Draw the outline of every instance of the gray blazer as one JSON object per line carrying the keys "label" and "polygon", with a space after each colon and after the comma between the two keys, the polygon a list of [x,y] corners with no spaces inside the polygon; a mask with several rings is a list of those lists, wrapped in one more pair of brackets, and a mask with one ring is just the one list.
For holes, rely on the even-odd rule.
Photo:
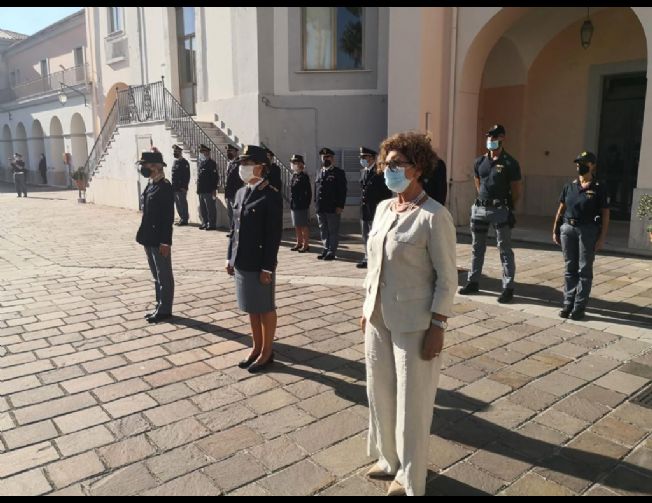
{"label": "gray blazer", "polygon": [[391,331],[406,332],[425,330],[430,326],[433,312],[449,317],[453,315],[453,302],[457,285],[456,248],[456,232],[449,210],[429,197],[419,208],[402,217],[391,232],[390,227],[398,215],[390,210],[390,200],[382,201],[378,206],[368,240],[367,248],[368,258],[368,270],[364,285],[367,293],[362,312],[366,319],[370,320],[379,294],[385,326]]}

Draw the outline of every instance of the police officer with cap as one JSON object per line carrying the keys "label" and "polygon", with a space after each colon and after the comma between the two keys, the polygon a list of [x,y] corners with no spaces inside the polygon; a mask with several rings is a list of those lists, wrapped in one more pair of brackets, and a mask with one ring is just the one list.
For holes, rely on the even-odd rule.
{"label": "police officer with cap", "polygon": [[367,239],[371,228],[377,205],[381,201],[392,197],[392,192],[388,189],[382,172],[377,172],[376,165],[377,152],[361,145],[359,155],[360,159],[360,163],[363,169],[360,182],[361,186],[361,229],[365,252],[364,259],[355,266],[358,268],[367,268]]}
{"label": "police officer with cap", "polygon": [[283,226],[283,204],[281,194],[265,177],[269,162],[265,150],[261,146],[247,145],[240,156],[239,174],[246,185],[237,191],[234,207],[234,223],[227,253],[226,270],[229,275],[235,276],[235,285],[238,307],[249,314],[253,343],[252,351],[246,359],[238,363],[239,368],[246,368],[251,373],[260,372],[275,360],[272,348],[277,322],[275,299],[275,273]]}
{"label": "police officer with cap", "polygon": [[315,181],[315,195],[316,209],[321,238],[324,248],[323,253],[316,258],[328,261],[335,259],[339,241],[339,229],[342,212],[346,203],[347,183],[345,172],[341,169],[333,165],[334,153],[331,149],[324,147],[319,151],[322,167]]}
{"label": "police officer with cap", "polygon": [[273,162],[275,155],[270,149],[265,149],[268,161],[268,165],[269,167],[266,175],[266,179],[268,180],[271,185],[280,191],[282,187],[281,170],[277,164]]}
{"label": "police officer with cap", "polygon": [[198,165],[197,192],[200,204],[200,214],[202,221],[202,225],[198,229],[207,230],[216,230],[216,226],[217,212],[215,200],[219,177],[215,161],[210,158],[210,148],[204,144],[200,144],[199,150]]}
{"label": "police officer with cap", "polygon": [[312,198],[312,189],[309,177],[305,171],[305,162],[303,156],[298,154],[293,154],[290,159],[291,167],[293,173],[290,185],[290,206],[292,223],[295,228],[297,243],[291,250],[303,253],[309,251],[309,209]]}
{"label": "police officer with cap", "polygon": [[595,253],[603,248],[609,223],[610,213],[606,188],[595,179],[597,159],[594,153],[584,151],[574,159],[577,169],[577,178],[565,185],[560,196],[558,209],[553,228],[553,241],[557,244],[561,244],[565,264],[563,309],[559,312],[559,317],[577,320],[584,318],[592,284]]}
{"label": "police officer with cap", "polygon": [[140,170],[142,175],[150,180],[143,193],[143,210],[141,223],[136,236],[136,241],[144,247],[155,284],[155,289],[157,305],[153,313],[148,314],[144,317],[152,324],[171,317],[174,294],[174,282],[171,259],[171,251],[174,215],[174,193],[172,185],[165,177],[163,169],[166,165],[160,152],[142,152],[141,159],[137,162],[141,165]]}
{"label": "police officer with cap", "polygon": [[190,178],[190,167],[188,162],[183,156],[183,150],[181,146],[175,144],[172,148],[175,160],[172,167],[171,179],[174,192],[174,197],[176,208],[180,218],[179,222],[175,225],[183,226],[188,225],[189,215],[188,210],[187,195]]}
{"label": "police officer with cap", "polygon": [[[227,209],[229,221],[229,228],[231,228],[233,224],[233,206],[237,192],[244,184],[239,174],[239,161],[237,157],[239,151],[238,147],[232,144],[227,144],[226,153],[228,160],[226,175],[225,190],[225,198],[227,202]],[[228,237],[232,236],[231,235],[230,231],[227,236]]]}
{"label": "police officer with cap", "polygon": [[21,191],[25,197],[27,197],[26,170],[25,164],[22,159],[22,155],[16,152],[12,161],[10,157],[10,163],[12,170],[15,186],[16,191],[19,197],[21,197]]}
{"label": "police officer with cap", "polygon": [[484,261],[487,235],[490,225],[494,226],[503,272],[502,284],[503,290],[497,300],[500,304],[512,301],[514,290],[515,263],[511,240],[511,229],[515,223],[513,209],[521,193],[521,172],[519,162],[504,150],[503,145],[506,132],[502,125],[496,124],[486,134],[487,153],[476,159],[474,164],[475,184],[478,196],[471,210],[472,258],[467,285],[460,289],[459,293],[463,295],[473,294],[479,292],[479,281]]}

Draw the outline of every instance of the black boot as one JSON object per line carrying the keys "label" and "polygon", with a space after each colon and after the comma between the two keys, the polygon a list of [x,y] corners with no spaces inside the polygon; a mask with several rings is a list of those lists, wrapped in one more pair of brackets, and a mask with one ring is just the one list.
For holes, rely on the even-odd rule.
{"label": "black boot", "polygon": [[514,292],[513,288],[505,288],[499,297],[498,296],[497,302],[502,304],[511,302],[513,298]]}
{"label": "black boot", "polygon": [[479,284],[476,282],[469,282],[466,286],[462,287],[458,292],[460,295],[471,295],[479,292]]}

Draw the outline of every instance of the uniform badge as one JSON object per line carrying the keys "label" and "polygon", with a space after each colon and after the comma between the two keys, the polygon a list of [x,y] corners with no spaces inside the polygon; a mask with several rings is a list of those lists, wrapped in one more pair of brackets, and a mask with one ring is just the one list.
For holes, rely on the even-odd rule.
{"label": "uniform badge", "polygon": [[496,165],[496,170],[498,173],[502,173],[503,170],[505,166],[498,164],[500,165]]}
{"label": "uniform badge", "polygon": [[595,196],[595,192],[591,190],[587,190],[585,193],[587,199],[591,199]]}

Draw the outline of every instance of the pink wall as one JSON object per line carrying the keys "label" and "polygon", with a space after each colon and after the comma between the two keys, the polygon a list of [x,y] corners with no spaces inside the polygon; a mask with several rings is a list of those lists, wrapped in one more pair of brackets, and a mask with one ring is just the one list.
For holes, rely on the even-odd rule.
{"label": "pink wall", "polygon": [[481,90],[479,101],[479,107],[477,139],[477,151],[478,155],[484,154],[486,141],[485,132],[496,123],[504,125],[506,132],[505,149],[519,161],[522,157],[523,127],[523,116],[525,104],[525,85],[499,87]]}

